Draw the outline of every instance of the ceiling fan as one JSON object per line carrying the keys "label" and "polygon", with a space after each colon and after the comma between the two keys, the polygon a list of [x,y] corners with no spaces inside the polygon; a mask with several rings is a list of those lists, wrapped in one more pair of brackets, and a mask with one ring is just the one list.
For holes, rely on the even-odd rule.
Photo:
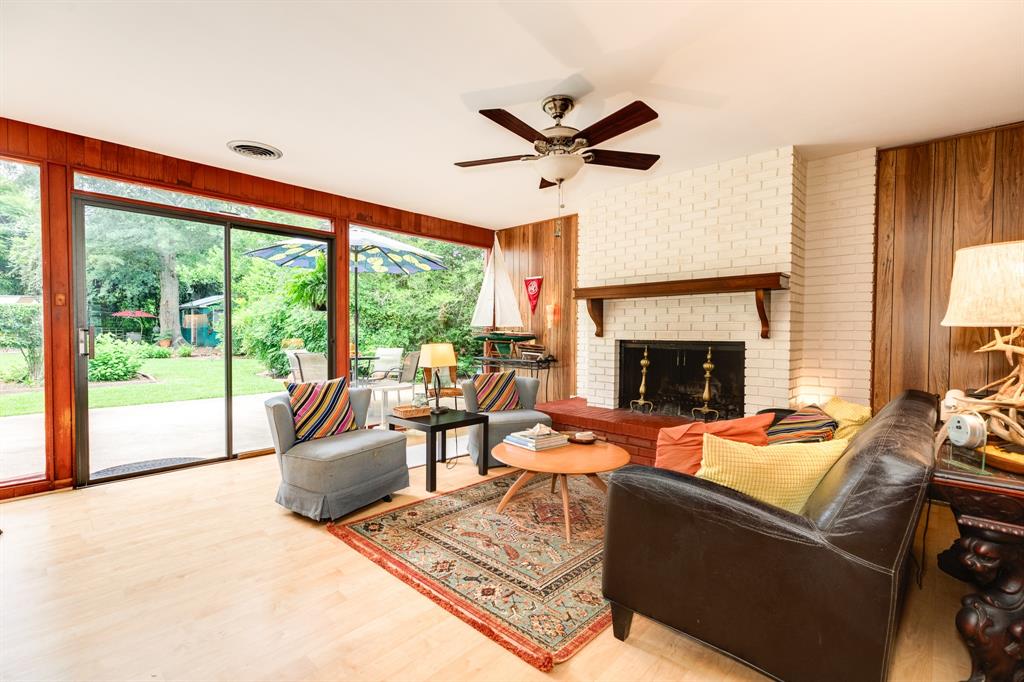
{"label": "ceiling fan", "polygon": [[562,118],[574,108],[574,99],[567,95],[555,95],[543,100],[542,109],[555,120],[555,125],[538,131],[503,109],[482,109],[480,114],[533,144],[536,154],[498,157],[455,163],[462,168],[514,161],[534,161],[541,178],[540,189],[554,186],[573,177],[586,163],[639,170],[648,170],[661,156],[652,154],[594,149],[596,145],[656,119],[659,115],[642,101],[636,101],[581,130],[562,124]]}

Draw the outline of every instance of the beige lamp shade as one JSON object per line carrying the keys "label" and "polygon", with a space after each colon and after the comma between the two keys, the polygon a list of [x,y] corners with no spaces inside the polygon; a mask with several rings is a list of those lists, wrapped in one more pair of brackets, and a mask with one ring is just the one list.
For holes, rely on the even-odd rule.
{"label": "beige lamp shade", "polygon": [[948,307],[941,325],[956,327],[1014,327],[1024,324],[1024,240],[983,245],[960,249],[956,251]]}
{"label": "beige lamp shade", "polygon": [[451,343],[421,344],[419,362],[420,366],[433,368],[448,367],[456,366],[457,362],[453,346]]}

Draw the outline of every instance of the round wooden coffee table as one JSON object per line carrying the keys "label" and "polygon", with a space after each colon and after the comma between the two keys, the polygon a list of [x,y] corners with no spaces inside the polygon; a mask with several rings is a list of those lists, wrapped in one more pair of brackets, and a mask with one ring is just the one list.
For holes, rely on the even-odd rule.
{"label": "round wooden coffee table", "polygon": [[568,475],[583,475],[596,487],[604,493],[608,488],[596,474],[619,468],[629,463],[629,455],[623,448],[601,441],[591,445],[570,444],[544,451],[537,452],[505,443],[498,444],[492,451],[494,457],[510,466],[522,469],[522,473],[505,494],[497,508],[498,513],[502,512],[514,495],[538,473],[552,473],[552,493],[560,478],[565,524],[565,536],[567,541],[571,541],[568,484]]}

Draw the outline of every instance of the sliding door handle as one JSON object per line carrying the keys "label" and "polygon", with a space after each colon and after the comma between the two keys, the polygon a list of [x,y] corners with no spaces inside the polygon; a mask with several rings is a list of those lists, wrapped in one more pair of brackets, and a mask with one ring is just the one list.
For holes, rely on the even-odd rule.
{"label": "sliding door handle", "polygon": [[79,329],[79,355],[91,359],[95,359],[95,328],[91,326]]}

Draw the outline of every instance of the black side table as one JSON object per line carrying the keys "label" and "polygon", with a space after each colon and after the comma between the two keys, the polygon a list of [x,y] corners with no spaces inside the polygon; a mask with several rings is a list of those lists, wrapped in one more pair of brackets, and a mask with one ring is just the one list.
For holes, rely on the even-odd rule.
{"label": "black side table", "polygon": [[467,426],[482,425],[484,446],[478,464],[479,475],[484,476],[488,473],[488,454],[487,450],[488,434],[488,415],[458,410],[450,410],[442,414],[418,417],[404,418],[393,415],[386,416],[389,430],[393,430],[398,426],[423,432],[427,435],[426,444],[427,448],[426,459],[426,490],[433,493],[436,489],[436,471],[437,437],[440,433],[440,446],[441,462],[446,461],[446,431]]}

